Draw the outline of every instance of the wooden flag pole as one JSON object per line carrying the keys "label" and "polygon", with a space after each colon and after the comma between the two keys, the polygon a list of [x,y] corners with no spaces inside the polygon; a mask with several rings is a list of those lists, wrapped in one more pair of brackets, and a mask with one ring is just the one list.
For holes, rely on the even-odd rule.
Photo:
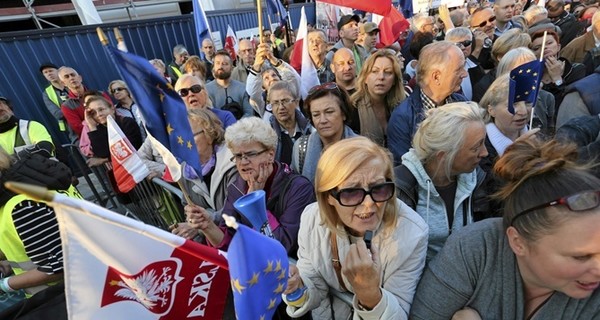
{"label": "wooden flag pole", "polygon": [[257,8],[258,20],[259,42],[260,44],[264,43],[263,37],[262,34],[263,27],[262,14],[262,0],[257,0]]}

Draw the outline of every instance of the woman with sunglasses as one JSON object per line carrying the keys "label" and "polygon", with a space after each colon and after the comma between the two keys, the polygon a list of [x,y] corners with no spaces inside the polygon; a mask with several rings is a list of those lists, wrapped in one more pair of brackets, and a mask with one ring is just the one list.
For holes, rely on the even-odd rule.
{"label": "woman with sunglasses", "polygon": [[356,136],[352,129],[346,125],[350,122],[351,116],[351,103],[346,91],[338,87],[334,82],[313,87],[304,101],[303,108],[316,132],[301,137],[295,142],[292,154],[292,161],[291,168],[296,172],[300,173],[306,177],[312,182],[314,181],[317,163],[323,151],[335,143],[343,139]]}
{"label": "woman with sunglasses", "polygon": [[503,218],[488,219],[469,226],[452,236],[440,252],[429,264],[419,284],[411,312],[412,319],[449,319],[461,313],[470,313],[472,319],[490,318],[519,319],[598,319],[600,307],[600,210],[600,180],[588,171],[589,165],[575,164],[577,153],[575,145],[562,145],[555,141],[544,142],[533,138],[514,143],[494,167],[495,173],[508,182],[498,194],[505,204]]}
{"label": "woman with sunglasses", "polygon": [[[225,138],[227,146],[233,155],[229,160],[235,164],[239,175],[227,186],[227,195],[222,212],[235,217],[237,221],[252,226],[249,220],[238,213],[234,208],[233,203],[242,196],[257,190],[264,190],[266,194],[267,210],[267,216],[274,238],[280,241],[287,250],[289,256],[295,257],[297,249],[297,237],[301,213],[305,206],[314,201],[314,194],[313,189],[308,179],[292,172],[287,165],[279,162],[274,159],[277,142],[276,134],[269,124],[257,117],[248,117],[240,120],[226,129]],[[217,225],[210,214],[202,207],[195,205],[186,205],[185,211],[191,226],[201,231],[205,236],[209,245],[226,251],[233,235],[234,230],[225,226],[224,222]]]}
{"label": "woman with sunglasses", "polygon": [[[295,318],[311,311],[314,319],[407,319],[416,286],[425,263],[428,227],[421,217],[394,196],[392,157],[389,152],[365,137],[356,137],[338,142],[326,150],[318,162],[316,181],[317,202],[307,206],[303,213],[298,240],[299,246],[297,267],[290,265],[290,274],[284,300],[288,305],[286,313]],[[330,295],[330,289],[354,294],[352,307]],[[291,299],[289,294],[305,288],[304,299]]]}
{"label": "woman with sunglasses", "polygon": [[142,138],[145,139],[146,135],[144,120],[139,108],[132,98],[128,88],[125,82],[121,80],[114,80],[109,84],[108,89],[111,94],[117,102],[115,105],[116,110],[116,114],[123,117],[128,117],[134,119],[138,125],[141,131]]}
{"label": "woman with sunglasses", "polygon": [[486,135],[485,126],[477,104],[470,102],[460,102],[446,105],[444,107],[431,110],[414,135],[411,150],[402,156],[402,164],[395,168],[397,193],[398,198],[416,211],[429,224],[429,240],[427,256],[428,262],[441,249],[450,234],[477,220],[487,217],[487,199],[484,189],[485,172],[478,167],[479,161],[488,154],[484,143]]}
{"label": "woman with sunglasses", "polygon": [[402,67],[398,59],[393,52],[386,50],[378,50],[369,56],[359,74],[356,83],[357,91],[352,95],[351,100],[354,108],[356,108],[358,117],[352,120],[354,129],[361,133],[360,134],[369,138],[380,145],[385,147],[387,144],[387,138],[386,134],[388,122],[392,112],[406,97],[403,80],[402,71]]}

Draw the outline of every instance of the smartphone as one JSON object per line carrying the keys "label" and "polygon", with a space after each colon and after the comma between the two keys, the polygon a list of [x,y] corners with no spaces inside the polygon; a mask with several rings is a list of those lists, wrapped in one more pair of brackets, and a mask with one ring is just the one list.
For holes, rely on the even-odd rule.
{"label": "smartphone", "polygon": [[372,249],[371,248],[371,244],[373,236],[373,231],[369,230],[368,229],[365,233],[364,238],[365,243],[368,250]]}

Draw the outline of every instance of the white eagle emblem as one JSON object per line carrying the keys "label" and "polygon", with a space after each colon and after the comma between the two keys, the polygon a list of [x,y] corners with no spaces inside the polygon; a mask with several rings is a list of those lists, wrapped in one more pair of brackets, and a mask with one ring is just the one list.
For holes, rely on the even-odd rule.
{"label": "white eagle emblem", "polygon": [[157,303],[160,303],[159,309],[169,303],[169,296],[168,294],[174,282],[173,275],[169,274],[171,267],[163,267],[161,276],[156,276],[156,269],[144,270],[142,274],[136,277],[121,277],[122,281],[118,281],[117,285],[122,288],[115,292],[115,296],[133,300],[138,302],[145,306],[149,310],[157,307]]}

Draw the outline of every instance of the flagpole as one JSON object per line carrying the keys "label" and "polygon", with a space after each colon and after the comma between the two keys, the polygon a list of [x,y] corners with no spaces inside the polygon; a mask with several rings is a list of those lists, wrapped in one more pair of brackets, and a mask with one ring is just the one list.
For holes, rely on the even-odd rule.
{"label": "flagpole", "polygon": [[39,200],[47,202],[51,202],[57,192],[48,190],[46,187],[39,186],[18,182],[11,181],[7,181],[4,185],[8,189],[16,193],[28,195],[29,196],[36,200]]}
{"label": "flagpole", "polygon": [[259,42],[260,44],[264,43],[262,33],[263,28],[262,13],[262,0],[257,0],[257,8],[258,20],[259,38]]}
{"label": "flagpole", "polygon": [[[545,46],[547,35],[547,31],[544,31],[543,39],[542,44],[539,60],[541,62],[543,61]],[[533,104],[530,117],[529,127],[530,131],[532,129],[534,114],[535,107],[536,101],[534,101]],[[538,84],[539,88],[540,87],[542,86]],[[540,78],[541,80],[541,75]]]}

